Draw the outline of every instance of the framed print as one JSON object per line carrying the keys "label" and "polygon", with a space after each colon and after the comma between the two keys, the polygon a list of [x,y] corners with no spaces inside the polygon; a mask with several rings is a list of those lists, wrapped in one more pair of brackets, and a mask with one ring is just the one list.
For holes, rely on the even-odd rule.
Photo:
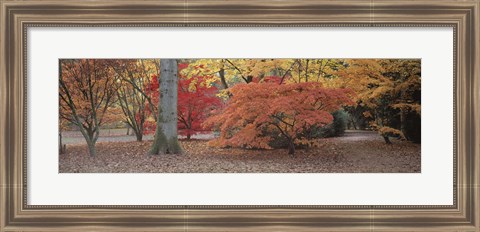
{"label": "framed print", "polygon": [[66,2],[62,1],[5,1],[1,3],[1,87],[0,212],[0,231],[368,231],[480,231],[479,150],[479,72],[479,0],[457,1],[105,1]]}

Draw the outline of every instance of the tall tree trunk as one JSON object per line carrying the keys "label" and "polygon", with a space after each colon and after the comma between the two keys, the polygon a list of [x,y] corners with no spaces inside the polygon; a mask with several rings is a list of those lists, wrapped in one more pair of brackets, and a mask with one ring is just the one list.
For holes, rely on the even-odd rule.
{"label": "tall tree trunk", "polygon": [[160,91],[159,110],[156,131],[150,154],[178,154],[183,152],[178,141],[177,122],[178,124],[177,113],[178,87],[178,67],[176,59],[160,59],[160,69],[161,69],[159,81]]}
{"label": "tall tree trunk", "polygon": [[159,99],[158,107],[158,111],[156,128],[153,143],[149,153],[150,154],[154,155],[155,154],[166,153],[167,142],[166,137],[162,130],[162,115],[161,102]]}

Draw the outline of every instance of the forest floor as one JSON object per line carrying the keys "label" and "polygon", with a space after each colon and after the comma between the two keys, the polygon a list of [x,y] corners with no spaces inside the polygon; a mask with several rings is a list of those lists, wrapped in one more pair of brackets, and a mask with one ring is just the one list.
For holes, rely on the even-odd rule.
{"label": "forest floor", "polygon": [[97,143],[97,156],[93,158],[88,155],[87,145],[81,143],[68,142],[66,154],[59,155],[59,173],[419,173],[421,169],[421,162],[420,145],[405,141],[392,140],[393,144],[387,145],[377,132],[365,131],[346,131],[345,136],[323,139],[323,143],[320,147],[307,149],[297,149],[294,159],[288,155],[286,149],[264,150],[251,150],[232,148],[224,149],[208,147],[207,140],[180,140],[185,154],[177,155],[146,155],[151,145],[151,141],[136,142],[130,141],[111,142],[108,135],[104,135],[104,139]]}

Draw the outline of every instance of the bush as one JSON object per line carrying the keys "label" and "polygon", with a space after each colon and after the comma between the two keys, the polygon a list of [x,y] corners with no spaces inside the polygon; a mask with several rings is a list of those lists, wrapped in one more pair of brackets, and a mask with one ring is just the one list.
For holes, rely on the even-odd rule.
{"label": "bush", "polygon": [[378,131],[381,136],[388,137],[392,137],[401,139],[405,139],[404,135],[403,134],[400,130],[392,128],[385,126],[383,127],[381,127]]}
{"label": "bush", "polygon": [[392,137],[397,138],[403,140],[405,140],[405,136],[404,135],[401,131],[390,127],[384,126],[379,129],[378,132],[385,140],[385,141],[387,144],[391,144],[389,137]]}
{"label": "bush", "polygon": [[303,137],[310,139],[321,138],[333,137],[342,136],[344,133],[347,126],[347,123],[348,115],[345,111],[341,110],[339,110],[332,113],[333,118],[333,122],[330,124],[326,126],[322,127],[318,127],[314,126],[308,130],[304,133]]}
{"label": "bush", "polygon": [[342,136],[345,132],[346,126],[347,128],[348,119],[348,115],[345,111],[341,110],[339,110],[332,113],[332,114],[334,118],[333,123],[327,126],[325,129],[330,129],[324,133],[323,132],[323,137],[333,137]]}

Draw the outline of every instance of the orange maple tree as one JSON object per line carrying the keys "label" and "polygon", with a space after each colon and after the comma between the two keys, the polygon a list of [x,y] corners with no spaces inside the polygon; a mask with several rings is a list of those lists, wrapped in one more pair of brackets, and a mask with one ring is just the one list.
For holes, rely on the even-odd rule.
{"label": "orange maple tree", "polygon": [[109,122],[118,121],[118,113],[110,113],[110,109],[115,101],[116,92],[118,88],[112,70],[107,66],[108,60],[96,59],[61,59],[59,66],[59,101],[60,109],[59,113],[62,120],[66,120],[76,126],[85,138],[89,149],[90,156],[95,156],[96,152],[95,145],[99,137],[101,126]]}
{"label": "orange maple tree", "polygon": [[352,97],[354,91],[344,88],[323,88],[320,83],[305,82],[280,85],[275,83],[253,83],[236,85],[229,91],[233,94],[223,111],[207,119],[203,125],[215,128],[220,131],[220,137],[209,142],[211,146],[272,149],[269,143],[273,141],[273,135],[283,136],[288,142],[289,154],[293,155],[295,151],[295,146],[299,144],[302,132],[313,126],[322,127],[331,123],[333,119],[331,113],[339,109],[344,105],[353,104]]}

